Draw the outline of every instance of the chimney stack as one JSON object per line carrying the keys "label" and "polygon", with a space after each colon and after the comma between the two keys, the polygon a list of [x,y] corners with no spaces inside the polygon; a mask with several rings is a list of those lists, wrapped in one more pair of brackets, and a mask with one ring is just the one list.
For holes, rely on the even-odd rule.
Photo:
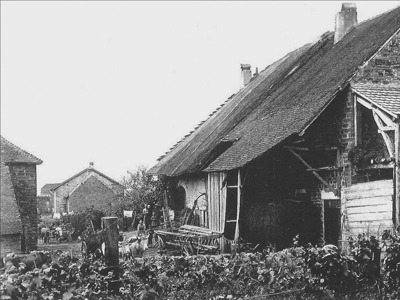
{"label": "chimney stack", "polygon": [[338,42],[351,30],[353,26],[357,25],[357,11],[356,4],[354,3],[343,3],[342,6],[341,11],[336,14],[335,26],[334,45]]}
{"label": "chimney stack", "polygon": [[89,168],[93,168],[94,167],[94,163],[93,162],[89,162]]}
{"label": "chimney stack", "polygon": [[252,77],[251,69],[251,65],[249,64],[241,64],[241,70],[242,84],[242,88],[246,86],[250,81]]}

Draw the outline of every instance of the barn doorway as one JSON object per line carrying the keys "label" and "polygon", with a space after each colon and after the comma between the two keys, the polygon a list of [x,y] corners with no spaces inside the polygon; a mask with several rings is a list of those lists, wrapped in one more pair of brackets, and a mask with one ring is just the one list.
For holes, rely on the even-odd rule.
{"label": "barn doorway", "polygon": [[324,200],[324,229],[325,243],[328,244],[338,245],[339,241],[340,227],[340,199],[331,199],[329,200]]}
{"label": "barn doorway", "polygon": [[181,186],[179,186],[176,191],[177,198],[176,199],[175,206],[176,204],[176,210],[181,210],[185,208],[186,202],[186,193],[185,189]]}

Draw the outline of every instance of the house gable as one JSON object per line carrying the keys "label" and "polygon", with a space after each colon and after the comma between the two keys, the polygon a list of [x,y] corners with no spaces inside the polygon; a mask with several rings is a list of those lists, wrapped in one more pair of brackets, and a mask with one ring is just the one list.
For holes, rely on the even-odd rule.
{"label": "house gable", "polygon": [[[102,173],[91,167],[90,167],[78,173],[52,189],[54,196],[54,212],[58,213],[62,212],[61,209],[67,203],[67,199],[88,180],[93,178],[102,183],[103,186],[107,187],[107,190],[113,192],[114,196],[122,194],[124,188],[117,182]],[[98,185],[87,185],[93,188],[98,187]]]}
{"label": "house gable", "polygon": [[69,211],[81,211],[88,207],[93,206],[97,209],[104,209],[108,207],[113,203],[117,196],[113,191],[100,180],[95,176],[91,176],[84,182],[80,185],[70,194],[68,200],[69,204]]}

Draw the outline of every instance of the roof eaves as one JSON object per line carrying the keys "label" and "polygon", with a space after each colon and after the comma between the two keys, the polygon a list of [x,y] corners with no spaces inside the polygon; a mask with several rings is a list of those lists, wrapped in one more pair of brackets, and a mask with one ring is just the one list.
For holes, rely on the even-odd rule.
{"label": "roof eaves", "polygon": [[372,99],[361,92],[355,87],[352,87],[352,90],[357,94],[372,104],[385,112],[389,114],[393,117],[397,119],[398,117],[399,119],[399,115],[395,113],[390,111],[390,110],[385,108],[381,105],[374,101]]}

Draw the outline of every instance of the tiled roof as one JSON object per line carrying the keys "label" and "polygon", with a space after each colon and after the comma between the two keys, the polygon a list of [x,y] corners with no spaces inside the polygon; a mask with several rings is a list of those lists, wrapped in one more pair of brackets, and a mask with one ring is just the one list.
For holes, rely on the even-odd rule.
{"label": "tiled roof", "polygon": [[352,85],[352,89],[361,96],[392,114],[400,115],[400,87],[378,84],[356,84]]}
{"label": "tiled roof", "polygon": [[33,155],[22,149],[10,142],[1,136],[1,161],[6,164],[11,163],[21,163],[34,164],[38,165],[44,162]]}
{"label": "tiled roof", "polygon": [[88,171],[93,171],[115,184],[116,184],[122,187],[122,185],[113,179],[109,177],[97,170],[92,167],[90,167],[85,169],[71,177],[59,184],[58,184],[50,189],[51,191],[55,190],[64,185],[73,179]]}
{"label": "tiled roof", "polygon": [[0,234],[16,234],[21,232],[22,225],[18,207],[16,202],[16,198],[15,194],[11,180],[11,177],[8,166],[1,162],[1,181],[0,210]]}
{"label": "tiled roof", "polygon": [[[360,66],[370,59],[400,28],[400,7],[389,12],[357,25],[336,44],[333,43],[333,33],[324,34],[319,41],[311,46],[307,46],[289,54],[263,71],[259,76],[237,94],[221,109],[187,137],[153,167],[148,173],[176,176],[187,173],[195,173],[203,170],[210,171],[228,170],[241,167],[260,156],[272,147],[290,136],[302,132],[326,108],[340,90],[344,88]],[[222,140],[235,141],[221,155],[218,149]]]}
{"label": "tiled roof", "polygon": [[44,195],[49,195],[51,190],[60,185],[60,183],[52,183],[50,184],[45,184],[41,189],[41,194]]}

